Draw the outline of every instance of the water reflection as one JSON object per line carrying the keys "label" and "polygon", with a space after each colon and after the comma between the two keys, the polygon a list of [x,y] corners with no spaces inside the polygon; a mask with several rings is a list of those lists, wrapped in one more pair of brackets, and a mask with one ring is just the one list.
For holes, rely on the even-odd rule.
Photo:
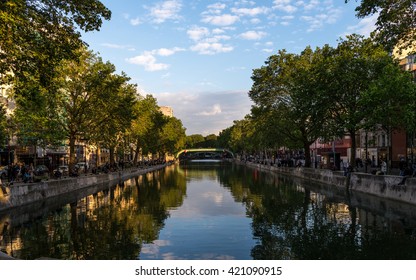
{"label": "water reflection", "polygon": [[159,239],[149,244],[145,244],[141,253],[141,259],[217,259],[221,260],[228,259],[251,259],[250,250],[255,244],[255,240],[253,240],[250,226],[251,220],[246,214],[245,205],[236,202],[229,190],[221,186],[221,174],[232,166],[228,164],[211,164],[183,165],[179,167],[180,172],[187,177],[187,190],[186,199],[179,209],[170,211],[170,217],[166,220],[165,227],[160,231]]}
{"label": "water reflection", "polygon": [[137,259],[143,243],[155,240],[166,219],[169,215],[168,209],[177,207],[181,205],[186,192],[185,179],[172,169],[165,169],[124,182],[87,196],[77,201],[56,209],[25,223],[10,226],[13,222],[8,214],[1,218],[2,224],[8,224],[8,228],[4,232],[0,241],[1,249],[12,256],[21,259],[32,259],[45,257],[60,259]]}
{"label": "water reflection", "polygon": [[285,259],[416,259],[416,207],[357,193],[346,195],[344,191],[292,178],[266,173],[232,164],[198,165],[173,166],[126,181],[114,186],[98,186],[76,194],[0,214],[0,250],[14,257],[22,259],[50,258],[63,259]]}

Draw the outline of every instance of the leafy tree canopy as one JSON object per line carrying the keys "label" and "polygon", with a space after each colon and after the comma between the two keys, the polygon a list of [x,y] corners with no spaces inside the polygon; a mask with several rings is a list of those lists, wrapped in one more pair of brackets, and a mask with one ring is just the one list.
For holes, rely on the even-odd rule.
{"label": "leafy tree canopy", "polygon": [[[4,83],[6,78],[16,77],[23,79],[36,73],[41,84],[46,85],[50,82],[54,73],[53,69],[63,59],[76,58],[75,53],[83,43],[81,39],[80,30],[85,31],[99,30],[104,19],[109,20],[112,13],[98,0],[85,1],[81,0],[2,0],[0,4],[0,73]],[[11,73],[15,76],[6,77]]]}
{"label": "leafy tree canopy", "polygon": [[[391,51],[398,45],[405,49],[411,46],[415,47],[416,37],[416,4],[415,0],[361,0],[361,4],[356,9],[357,17],[362,18],[376,14],[378,14],[376,25],[376,31],[374,34],[375,38],[389,51]],[[346,3],[352,0],[345,0]]]}

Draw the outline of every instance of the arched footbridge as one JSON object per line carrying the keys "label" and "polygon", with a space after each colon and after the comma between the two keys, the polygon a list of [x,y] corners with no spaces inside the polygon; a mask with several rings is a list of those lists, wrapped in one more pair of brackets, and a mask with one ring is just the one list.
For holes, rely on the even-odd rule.
{"label": "arched footbridge", "polygon": [[234,154],[230,150],[221,148],[196,148],[194,149],[184,149],[176,153],[175,157],[180,160],[195,159],[217,159],[234,158]]}

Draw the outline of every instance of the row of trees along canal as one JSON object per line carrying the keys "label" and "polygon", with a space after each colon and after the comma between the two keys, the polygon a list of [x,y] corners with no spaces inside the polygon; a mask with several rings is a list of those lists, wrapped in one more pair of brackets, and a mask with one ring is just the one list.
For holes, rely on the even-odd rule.
{"label": "row of trees along canal", "polygon": [[[128,83],[129,79],[125,74],[116,74],[114,65],[109,62],[103,62],[101,58],[84,48],[80,48],[76,60],[64,60],[55,69],[56,73],[46,89],[35,80],[33,83],[15,81],[13,89],[16,93],[16,108],[9,122],[10,126],[2,127],[17,136],[21,146],[58,146],[65,142],[69,144],[70,164],[75,164],[75,146],[79,140],[85,141],[97,147],[109,149],[111,164],[115,161],[115,153],[119,153],[119,159],[127,151],[133,151],[135,163],[140,160],[139,155],[157,154],[163,155],[177,151],[185,143],[185,129],[178,118],[164,116],[160,111],[156,100],[152,95],[142,96],[137,93],[136,86]],[[6,117],[2,114],[4,124]]]}
{"label": "row of trees along canal", "polygon": [[[104,20],[111,20],[111,11],[98,0],[82,1],[13,0],[0,2],[0,82],[3,90],[16,100],[15,115],[10,119],[6,119],[4,107],[0,111],[0,143],[6,143],[10,136],[17,136],[22,145],[56,145],[68,141],[70,145],[70,164],[74,162],[74,140],[86,139],[92,144],[110,149],[112,161],[116,150],[121,152],[128,147],[134,148],[137,160],[138,151],[153,153],[177,150],[184,145],[185,131],[179,119],[164,118],[157,109],[157,101],[151,96],[137,96],[136,86],[128,83],[129,79],[125,74],[115,74],[115,66],[87,50],[81,32],[99,31]],[[398,127],[413,130],[414,98],[414,87],[408,83],[408,78],[381,48],[368,40],[354,37],[342,42],[334,49],[328,46],[314,50],[308,48],[298,56],[284,51],[270,57],[265,66],[253,71],[253,87],[249,94],[255,104],[250,115],[222,132],[217,144],[225,148],[227,143],[235,150],[283,146],[292,147],[305,146],[318,137],[328,138],[348,132],[352,135],[361,127],[370,128],[377,124],[392,129]],[[416,40],[414,9],[414,1],[362,1],[356,10],[358,18],[378,13],[376,39],[389,50],[400,42],[404,45],[410,45]]]}
{"label": "row of trees along canal", "polygon": [[143,96],[138,93],[136,85],[128,83],[130,79],[125,73],[117,74],[114,65],[109,62],[105,62],[96,54],[89,50],[82,40],[80,31],[85,32],[99,30],[103,21],[111,19],[111,12],[100,1],[94,0],[85,2],[71,1],[1,1],[0,6],[1,21],[0,36],[0,77],[3,91],[16,102],[16,107],[12,116],[6,116],[6,109],[0,106],[0,146],[7,146],[11,137],[17,137],[20,146],[29,146],[56,147],[65,143],[69,144],[70,167],[75,163],[75,146],[77,141],[81,140],[97,147],[109,149],[111,163],[115,162],[115,153],[124,154],[126,149],[134,151],[134,161],[139,161],[139,155],[173,153],[185,144],[185,129],[179,119],[166,117],[160,111],[156,100],[152,95]]}
{"label": "row of trees along canal", "polygon": [[390,137],[394,130],[401,129],[414,134],[416,127],[416,86],[412,81],[411,74],[400,68],[398,63],[382,46],[372,39],[353,34],[340,41],[335,48],[327,45],[314,49],[307,47],[299,54],[293,54],[283,50],[269,57],[263,66],[254,70],[252,75],[253,85],[248,95],[254,103],[250,113],[243,120],[235,121],[234,125],[222,131],[219,138],[234,151],[253,151],[276,150],[281,147],[302,148],[305,152],[305,159],[307,167],[311,165],[310,146],[319,138],[329,141],[348,134],[351,138],[351,154],[350,163],[354,166],[356,146],[356,134],[360,129],[371,130],[384,129]]}

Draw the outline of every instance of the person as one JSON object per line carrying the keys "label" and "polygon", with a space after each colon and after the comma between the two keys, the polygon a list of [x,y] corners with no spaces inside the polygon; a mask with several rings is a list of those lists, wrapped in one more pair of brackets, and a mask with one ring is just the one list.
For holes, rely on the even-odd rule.
{"label": "person", "polygon": [[382,159],[381,166],[381,171],[383,174],[384,176],[387,172],[387,163],[383,160]]}
{"label": "person", "polygon": [[347,176],[347,167],[342,158],[340,161],[340,167],[342,171],[343,169],[344,175],[345,176]]}
{"label": "person", "polygon": [[405,176],[405,171],[407,167],[406,165],[407,165],[405,160],[403,159],[405,158],[401,158],[399,164],[399,168],[400,172],[399,176]]}
{"label": "person", "polygon": [[416,162],[413,162],[412,166],[413,174],[412,172],[412,177],[415,177],[416,175]]}

